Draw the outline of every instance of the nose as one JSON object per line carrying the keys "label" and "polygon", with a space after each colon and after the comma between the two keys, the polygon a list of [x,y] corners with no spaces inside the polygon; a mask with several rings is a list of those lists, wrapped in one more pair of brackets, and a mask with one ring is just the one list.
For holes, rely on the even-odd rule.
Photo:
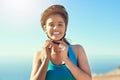
{"label": "nose", "polygon": [[55,25],[53,29],[58,29],[57,25],[56,27]]}

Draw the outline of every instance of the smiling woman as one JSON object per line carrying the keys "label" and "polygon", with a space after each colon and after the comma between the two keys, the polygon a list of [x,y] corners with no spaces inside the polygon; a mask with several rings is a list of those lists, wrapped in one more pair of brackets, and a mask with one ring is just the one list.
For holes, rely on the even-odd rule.
{"label": "smiling woman", "polygon": [[46,9],[45,10],[42,14],[41,19],[40,18],[41,25],[44,31],[48,37],[48,38],[50,38],[45,40],[43,46],[42,44],[42,49],[37,51],[33,59],[33,63],[32,67],[30,80],[81,80],[92,80],[91,75],[90,69],[89,66],[85,52],[82,46],[80,45],[73,45],[68,42],[65,37],[66,32],[67,28],[68,20],[68,14],[64,6],[56,4],[54,5],[52,5]]}

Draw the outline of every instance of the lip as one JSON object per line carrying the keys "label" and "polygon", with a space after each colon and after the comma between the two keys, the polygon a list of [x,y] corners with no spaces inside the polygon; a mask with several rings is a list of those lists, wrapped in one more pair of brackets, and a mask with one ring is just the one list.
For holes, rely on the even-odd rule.
{"label": "lip", "polygon": [[59,35],[61,33],[59,32],[53,32],[53,35]]}
{"label": "lip", "polygon": [[61,33],[59,32],[53,32],[52,35],[56,37],[62,36],[61,35]]}

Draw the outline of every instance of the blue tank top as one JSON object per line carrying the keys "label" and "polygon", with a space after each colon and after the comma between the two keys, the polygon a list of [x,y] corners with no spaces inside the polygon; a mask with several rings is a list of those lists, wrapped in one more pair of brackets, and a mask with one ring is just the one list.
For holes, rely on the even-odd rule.
{"label": "blue tank top", "polygon": [[[48,67],[46,75],[46,80],[75,80],[74,76],[72,74],[68,68],[67,68],[65,64],[61,65],[56,65],[54,64],[50,61],[49,60]],[[69,45],[68,48],[68,56],[71,61],[77,66],[79,65],[77,65],[77,61],[74,51],[72,49],[71,45]]]}

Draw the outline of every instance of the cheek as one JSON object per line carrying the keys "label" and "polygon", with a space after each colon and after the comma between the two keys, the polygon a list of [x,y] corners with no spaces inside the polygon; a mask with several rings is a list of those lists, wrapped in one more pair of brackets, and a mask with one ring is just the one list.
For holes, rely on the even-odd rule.
{"label": "cheek", "polygon": [[64,27],[63,32],[66,33],[66,28],[65,29]]}
{"label": "cheek", "polygon": [[45,29],[47,33],[48,33],[52,30],[48,27],[45,28],[47,29]]}

